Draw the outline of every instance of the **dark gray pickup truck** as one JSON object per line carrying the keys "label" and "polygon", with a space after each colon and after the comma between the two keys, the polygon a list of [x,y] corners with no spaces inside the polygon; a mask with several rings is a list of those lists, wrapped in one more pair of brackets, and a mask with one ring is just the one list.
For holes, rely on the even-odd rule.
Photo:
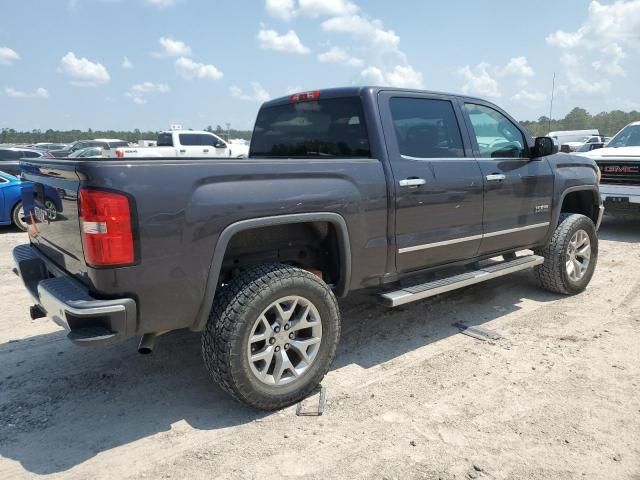
{"label": "dark gray pickup truck", "polygon": [[[17,271],[33,298],[32,317],[48,316],[68,330],[68,339],[80,345],[97,345],[142,335],[140,351],[149,352],[157,335],[183,327],[201,333],[204,361],[214,380],[237,399],[260,409],[277,409],[302,399],[319,384],[334,358],[340,334],[340,315],[336,298],[367,288],[386,306],[393,307],[532,267],[541,286],[556,293],[575,294],[585,289],[595,270],[598,252],[597,228],[602,215],[596,163],[587,158],[558,153],[549,137],[534,139],[505,112],[485,100],[448,94],[387,88],[353,87],[302,93],[264,103],[256,121],[249,158],[93,159],[80,160],[46,159],[22,162],[23,177],[35,183],[23,196],[30,222],[30,243],[14,249]],[[52,222],[43,206],[45,185],[57,190],[64,209]]]}

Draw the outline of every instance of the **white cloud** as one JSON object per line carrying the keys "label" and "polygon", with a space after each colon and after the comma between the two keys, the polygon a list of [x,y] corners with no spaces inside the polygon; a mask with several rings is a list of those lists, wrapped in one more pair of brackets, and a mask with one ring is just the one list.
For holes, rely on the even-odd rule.
{"label": "white cloud", "polygon": [[507,65],[499,70],[499,74],[502,76],[531,77],[534,75],[534,72],[528,63],[526,57],[521,56],[512,58],[511,58]]}
{"label": "white cloud", "polygon": [[514,101],[520,102],[531,105],[538,105],[544,103],[547,97],[547,95],[541,92],[531,92],[523,89],[511,97]]}
{"label": "white cloud", "polygon": [[191,56],[191,49],[188,45],[181,41],[173,39],[169,37],[162,37],[158,40],[162,48],[161,52],[154,52],[152,55],[158,58],[167,57],[186,57]]}
{"label": "white cloud", "polygon": [[178,0],[145,0],[145,3],[148,5],[160,8],[164,8],[172,6],[176,4]]}
{"label": "white cloud", "polygon": [[592,61],[592,65],[594,69],[612,76],[623,76],[625,73],[620,63],[627,55],[617,43],[612,43],[600,49],[604,59]]}
{"label": "white cloud", "polygon": [[188,80],[199,79],[205,79],[218,80],[223,77],[223,73],[217,69],[214,65],[208,64],[198,63],[186,57],[179,57],[175,63],[175,68],[179,75]]}
{"label": "white cloud", "polygon": [[385,51],[389,52],[398,51],[400,37],[392,30],[385,30],[380,20],[371,20],[359,15],[350,15],[331,18],[323,22],[321,26],[324,31],[331,32],[349,34],[353,36],[357,39],[369,45],[374,49],[384,52]]}
{"label": "white cloud", "polygon": [[284,20],[290,20],[295,14],[295,9],[296,5],[295,0],[266,0],[265,8],[270,15],[277,18]]}
{"label": "white cloud", "polygon": [[15,61],[21,59],[17,52],[10,48],[6,47],[0,47],[0,64],[7,65],[11,65]]}
{"label": "white cloud", "polygon": [[581,57],[573,53],[565,52],[561,55],[560,60],[561,64],[568,68],[575,68],[581,65]]}
{"label": "white cloud", "polygon": [[299,6],[299,14],[313,17],[324,16],[342,16],[354,14],[359,10],[359,7],[352,2],[345,0],[298,0]]}
{"label": "white cloud", "polygon": [[78,58],[73,52],[69,52],[61,58],[59,70],[71,78],[71,83],[76,86],[87,87],[95,87],[110,82],[110,76],[107,70],[102,64],[91,62],[86,57]]}
{"label": "white cloud", "polygon": [[300,54],[306,54],[310,52],[310,49],[303,45],[299,38],[294,30],[290,30],[286,33],[281,35],[274,30],[269,30],[262,27],[257,36],[261,49],[269,49],[282,52]]}
{"label": "white cloud", "polygon": [[462,92],[466,94],[475,94],[490,97],[500,97],[501,93],[499,89],[497,80],[491,76],[489,70],[491,66],[487,63],[483,62],[473,67],[467,65],[458,69],[457,71],[458,75],[462,76],[466,82],[462,88]]}
{"label": "white cloud", "polygon": [[548,44],[562,48],[591,47],[597,47],[612,42],[638,47],[640,43],[640,0],[618,0],[608,5],[601,4],[597,1],[592,1],[589,6],[586,21],[574,32],[567,32],[560,30],[547,36],[546,40]]}
{"label": "white cloud", "polygon": [[348,66],[359,68],[363,66],[364,62],[362,59],[351,56],[345,49],[338,47],[332,47],[331,49],[325,52],[318,55],[318,61],[322,63],[336,63]]}
{"label": "white cloud", "polygon": [[121,65],[122,68],[125,69],[131,69],[134,67],[133,63],[129,60],[127,56],[125,56]]}
{"label": "white cloud", "polygon": [[252,93],[246,93],[239,87],[233,84],[229,89],[231,96],[246,101],[253,101],[262,103],[267,101],[271,99],[270,95],[262,85],[258,82],[254,81],[255,82],[251,82]]}
{"label": "white cloud", "polygon": [[140,84],[133,84],[129,91],[125,93],[125,96],[129,98],[135,103],[141,105],[147,103],[147,95],[152,94],[166,93],[170,90],[167,84],[158,84],[151,82],[147,81]]}
{"label": "white cloud", "polygon": [[[586,18],[576,31],[570,32],[559,30],[547,36],[545,41],[550,45],[565,50],[580,50],[588,56],[590,61],[585,62],[595,70],[602,74],[610,76],[624,76],[625,72],[621,63],[627,56],[625,49],[636,52],[640,46],[640,0],[618,0],[606,5],[594,0],[589,5]],[[590,87],[578,80],[578,88],[586,92],[597,91],[606,91],[610,85],[605,81],[596,82]],[[582,78],[573,70],[567,70],[567,77]],[[571,68],[578,68],[577,64],[566,67]]]}
{"label": "white cloud", "polygon": [[17,90],[11,87],[5,87],[5,92],[7,96],[15,98],[36,98],[45,99],[49,97],[49,94],[47,90],[43,88],[38,88],[32,92],[26,92]]}
{"label": "white cloud", "polygon": [[551,34],[546,37],[546,42],[550,45],[555,46],[561,48],[573,48],[581,44],[581,42],[583,39],[583,33],[579,32],[569,33],[559,30],[552,34]]}
{"label": "white cloud", "polygon": [[597,81],[590,81],[577,74],[573,73],[567,77],[569,84],[567,91],[571,94],[594,95],[601,95],[609,93],[611,89],[611,84],[609,80],[605,79]]}
{"label": "white cloud", "polygon": [[347,0],[266,0],[265,7],[268,13],[272,16],[279,19],[287,21],[297,16],[307,16],[315,18],[321,16],[344,16],[356,13],[360,8],[352,2]]}
{"label": "white cloud", "polygon": [[419,89],[424,88],[423,83],[423,78],[422,74],[409,65],[397,65],[389,71],[385,71],[375,66],[370,66],[366,68],[361,72],[360,77],[363,82],[373,84],[379,86],[390,86],[404,88],[410,88]]}

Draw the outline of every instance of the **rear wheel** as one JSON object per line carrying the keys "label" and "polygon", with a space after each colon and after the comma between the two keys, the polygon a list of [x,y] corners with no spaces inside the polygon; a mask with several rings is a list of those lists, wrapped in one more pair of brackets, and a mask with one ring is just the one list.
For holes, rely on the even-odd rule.
{"label": "rear wheel", "polygon": [[205,364],[214,380],[237,400],[259,409],[274,410],[293,404],[309,395],[321,381],[334,358],[340,332],[340,317],[336,299],[329,287],[318,277],[304,270],[280,264],[270,264],[255,267],[243,273],[233,280],[217,294],[209,320],[202,335],[202,351]]}
{"label": "rear wheel", "polygon": [[562,214],[557,228],[549,244],[543,249],[535,252],[545,258],[544,264],[535,267],[535,274],[542,287],[553,292],[565,294],[575,294],[585,290],[593,275],[597,261],[598,253],[598,240],[596,230],[592,220],[583,215],[575,214]]}
{"label": "rear wheel", "polygon": [[27,221],[25,216],[23,207],[22,202],[18,202],[18,203],[14,208],[12,212],[12,220],[14,224],[18,228],[23,231],[27,231],[28,227]]}

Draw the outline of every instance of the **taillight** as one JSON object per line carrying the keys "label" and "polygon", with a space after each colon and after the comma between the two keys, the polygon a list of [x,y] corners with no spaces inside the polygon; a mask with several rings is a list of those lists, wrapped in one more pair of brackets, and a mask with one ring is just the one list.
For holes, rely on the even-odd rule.
{"label": "taillight", "polygon": [[86,188],[81,188],[79,198],[79,208],[81,235],[84,252],[85,260],[88,265],[96,267],[109,266],[123,266],[133,264],[135,259],[131,212],[128,197],[123,194]]}
{"label": "taillight", "polygon": [[299,93],[294,94],[289,97],[290,103],[294,103],[310,101],[315,101],[319,99],[320,95],[320,91],[311,91]]}

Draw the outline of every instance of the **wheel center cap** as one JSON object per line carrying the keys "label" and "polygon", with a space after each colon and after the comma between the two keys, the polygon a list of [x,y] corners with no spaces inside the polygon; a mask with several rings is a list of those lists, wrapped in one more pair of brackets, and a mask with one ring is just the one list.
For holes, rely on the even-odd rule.
{"label": "wheel center cap", "polygon": [[276,340],[276,344],[282,346],[287,343],[288,343],[289,339],[289,332],[282,330],[281,331],[274,335],[274,336]]}

